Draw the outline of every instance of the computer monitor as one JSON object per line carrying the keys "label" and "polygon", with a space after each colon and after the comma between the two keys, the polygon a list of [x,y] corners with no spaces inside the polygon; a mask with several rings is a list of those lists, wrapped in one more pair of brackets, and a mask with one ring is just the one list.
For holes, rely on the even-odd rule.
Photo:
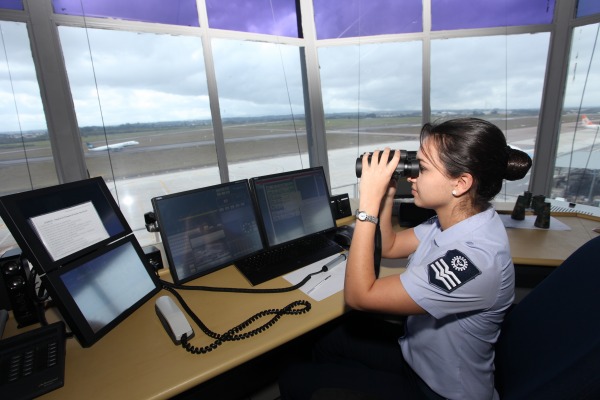
{"label": "computer monitor", "polygon": [[181,284],[232,264],[237,260],[263,249],[263,244],[258,225],[256,209],[251,196],[247,179],[234,182],[226,183],[177,193],[153,198],[152,202],[172,277],[175,283]]}
{"label": "computer monitor", "polygon": [[57,269],[62,265],[103,247],[107,244],[131,234],[131,230],[102,177],[97,177],[84,180],[0,197],[0,215],[22,251],[40,274],[48,273]]}
{"label": "computer monitor", "polygon": [[65,320],[83,347],[91,346],[160,290],[157,277],[148,263],[140,246],[134,236],[131,235],[64,265],[42,277],[42,282],[51,294]]}
{"label": "computer monitor", "polygon": [[328,186],[322,166],[292,171],[252,178],[250,180],[251,189],[256,199],[264,232],[269,248],[309,235],[326,232],[336,228],[336,223],[330,205]]}

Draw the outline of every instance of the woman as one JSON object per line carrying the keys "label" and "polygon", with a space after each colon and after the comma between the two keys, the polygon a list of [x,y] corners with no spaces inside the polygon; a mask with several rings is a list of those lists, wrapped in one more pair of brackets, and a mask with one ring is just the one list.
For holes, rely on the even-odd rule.
{"label": "woman", "polygon": [[[344,296],[347,304],[356,310],[407,316],[404,336],[394,339],[388,326],[380,332],[363,321],[340,327],[319,342],[314,353],[317,363],[290,368],[280,379],[281,398],[325,398],[333,392],[332,398],[341,396],[341,391],[384,399],[417,398],[492,399],[498,396],[494,388],[493,348],[506,310],[514,300],[514,270],[505,228],[490,202],[501,189],[503,180],[522,179],[532,165],[528,154],[508,146],[501,130],[487,121],[471,118],[446,121],[438,125],[426,124],[421,131],[418,159],[420,171],[418,178],[409,178],[416,206],[435,210],[437,216],[414,228],[396,232],[392,228],[392,208],[396,185],[392,177],[401,157],[397,151],[388,163],[390,150],[376,151],[370,161],[363,156],[358,211],[375,218],[357,219],[346,269]],[[406,273],[377,279],[374,270],[374,241],[377,216],[380,222],[383,258],[409,257]]]}

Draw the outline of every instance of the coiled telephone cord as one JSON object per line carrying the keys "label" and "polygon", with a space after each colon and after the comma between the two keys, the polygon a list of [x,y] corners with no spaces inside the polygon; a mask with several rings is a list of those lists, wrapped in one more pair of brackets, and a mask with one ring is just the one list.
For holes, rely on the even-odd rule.
{"label": "coiled telephone cord", "polygon": [[[232,328],[223,334],[219,334],[212,331],[204,324],[190,308],[179,293],[171,286],[163,284],[163,288],[173,294],[184,309],[202,331],[203,333],[216,340],[212,343],[202,347],[198,347],[194,346],[188,342],[188,337],[184,334],[181,338],[181,346],[187,351],[193,354],[206,354],[228,341],[237,341],[246,339],[254,336],[266,330],[272,326],[284,315],[300,315],[309,312],[311,308],[311,303],[304,300],[297,300],[280,309],[269,309],[257,313],[238,325]],[[242,332],[259,319],[272,315],[272,318],[259,327],[247,332]]]}

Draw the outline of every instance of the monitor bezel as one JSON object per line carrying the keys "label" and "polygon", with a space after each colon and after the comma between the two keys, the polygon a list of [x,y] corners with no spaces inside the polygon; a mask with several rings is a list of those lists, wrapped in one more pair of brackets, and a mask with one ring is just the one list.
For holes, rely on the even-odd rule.
{"label": "monitor bezel", "polygon": [[[224,268],[240,260],[263,251],[265,247],[265,239],[257,206],[252,193],[247,179],[218,184],[155,197],[151,199],[151,201],[156,219],[158,223],[159,231],[163,245],[164,252],[168,262],[170,274],[175,284],[180,285]],[[249,199],[256,221],[261,243],[261,248],[243,256],[236,257],[196,273],[184,277],[180,277],[177,272],[175,263],[170,248],[169,236],[163,231],[161,222],[164,218],[163,213],[160,208],[160,203],[166,200],[170,200],[187,196],[193,196],[208,191],[213,191],[222,188],[236,185],[244,185],[248,193]]]}
{"label": "monitor bezel", "polygon": [[[54,301],[62,316],[82,347],[90,347],[111,331],[162,289],[159,279],[145,256],[144,251],[133,234],[85,255],[41,277],[42,282]],[[96,332],[92,328],[62,280],[63,275],[76,269],[96,258],[125,245],[131,245],[137,254],[141,263],[147,272],[155,287],[147,293]]]}
{"label": "monitor bezel", "polygon": [[[5,223],[21,250],[40,274],[51,272],[80,257],[103,247],[109,243],[122,238],[132,233],[131,229],[115,200],[102,177],[96,177],[87,179],[4,196],[0,197],[0,216]],[[113,213],[112,218],[116,218],[122,230],[113,234],[109,234],[109,237],[61,258],[54,260],[29,221],[33,217],[64,209],[90,201],[97,207],[95,201],[102,202],[102,206],[108,209]],[[49,199],[58,195],[63,204],[55,208],[48,208],[33,215],[24,215],[23,204],[34,201],[43,204],[44,198]],[[82,196],[76,199],[71,196],[75,191]],[[103,197],[99,199],[93,198],[99,194]],[[90,189],[94,190],[92,195]]]}
{"label": "monitor bezel", "polygon": [[331,208],[329,199],[331,198],[328,181],[327,180],[322,166],[317,166],[308,168],[301,169],[265,175],[254,177],[249,179],[250,188],[253,196],[259,219],[259,225],[263,239],[265,249],[283,246],[299,238],[292,239],[273,245],[269,244],[268,235],[264,222],[264,217],[261,209],[256,186],[258,181],[276,179],[283,177],[318,172],[322,177],[325,184],[326,193],[328,200],[327,205],[331,218],[331,225],[330,227],[307,235],[302,237],[307,237],[325,234],[337,230],[337,223],[335,217]]}

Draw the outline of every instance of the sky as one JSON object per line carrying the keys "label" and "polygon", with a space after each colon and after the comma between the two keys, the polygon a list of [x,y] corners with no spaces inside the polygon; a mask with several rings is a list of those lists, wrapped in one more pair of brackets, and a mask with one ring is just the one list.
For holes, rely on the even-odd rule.
{"label": "sky", "polygon": [[[210,111],[201,39],[195,37],[60,27],[59,32],[79,126],[117,125],[124,123],[210,119]],[[548,32],[535,34],[432,40],[431,105],[433,110],[540,108],[549,38]],[[421,109],[422,59],[420,42],[394,43],[319,47],[320,78],[325,112],[379,112]],[[298,48],[289,45],[222,39],[213,39],[212,44],[221,112],[223,117],[303,114],[302,86]],[[3,121],[0,132],[45,129],[45,120],[26,31],[23,24],[3,21],[0,25],[0,116]],[[565,105],[571,107],[600,105],[600,46],[597,42],[598,24],[575,29]]]}

